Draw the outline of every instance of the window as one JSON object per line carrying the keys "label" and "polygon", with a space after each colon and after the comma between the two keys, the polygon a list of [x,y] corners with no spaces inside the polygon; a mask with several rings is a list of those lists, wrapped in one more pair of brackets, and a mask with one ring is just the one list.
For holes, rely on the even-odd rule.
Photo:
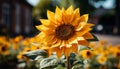
{"label": "window", "polygon": [[15,31],[18,35],[21,31],[21,17],[20,13],[21,15],[21,10],[19,9],[21,9],[19,4],[17,2],[15,5],[15,11],[16,19],[15,24],[16,22]]}
{"label": "window", "polygon": [[29,33],[31,29],[31,14],[29,9],[27,8],[25,8],[25,30],[24,28],[25,32],[25,33]]}
{"label": "window", "polygon": [[3,24],[5,24],[8,28],[9,30],[10,26],[10,21],[11,23],[10,19],[11,21],[10,17],[11,19],[10,12],[11,14],[10,5],[7,3],[3,3],[2,6],[2,14]]}

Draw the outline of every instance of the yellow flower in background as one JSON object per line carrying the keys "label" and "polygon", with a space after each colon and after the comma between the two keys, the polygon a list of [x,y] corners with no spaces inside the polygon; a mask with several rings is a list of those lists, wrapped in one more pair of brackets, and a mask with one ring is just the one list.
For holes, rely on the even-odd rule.
{"label": "yellow flower in background", "polygon": [[106,47],[106,49],[109,53],[113,53],[114,50],[114,46],[112,44],[108,44]]}
{"label": "yellow flower in background", "polygon": [[116,45],[116,47],[119,51],[120,49],[120,44]]}
{"label": "yellow flower in background", "polygon": [[118,69],[120,69],[120,59],[117,66]]}
{"label": "yellow flower in background", "polygon": [[96,42],[90,42],[89,45],[90,48],[96,48],[97,44]]}
{"label": "yellow flower in background", "polygon": [[29,38],[27,38],[23,40],[22,43],[23,46],[29,46],[30,44]]}
{"label": "yellow flower in background", "polygon": [[99,41],[98,46],[98,47],[105,46],[108,42],[108,40],[104,40],[106,39]]}
{"label": "yellow flower in background", "polygon": [[18,43],[24,38],[22,37],[24,36],[20,35],[14,38],[14,42]]}
{"label": "yellow flower in background", "polygon": [[29,48],[32,50],[42,49],[41,48],[41,46],[37,46],[33,45]]}
{"label": "yellow flower in background", "polygon": [[98,53],[106,57],[108,57],[110,53],[110,52],[106,50],[102,51],[104,52]]}
{"label": "yellow flower in background", "polygon": [[113,53],[114,57],[116,58],[120,58],[120,50],[116,47],[115,46]]}
{"label": "yellow flower in background", "polygon": [[8,55],[9,53],[9,47],[10,47],[8,42],[5,42],[5,44],[0,44],[0,54],[4,55]]}
{"label": "yellow flower in background", "polygon": [[82,52],[81,50],[79,54],[83,57],[83,58],[88,59],[93,57],[94,56],[94,52],[90,50],[82,50]]}
{"label": "yellow flower in background", "polygon": [[103,64],[105,64],[107,60],[107,57],[102,55],[100,55],[97,60],[98,60],[98,63]]}
{"label": "yellow flower in background", "polygon": [[12,47],[14,50],[18,50],[19,48],[19,43],[23,40],[23,36],[20,35],[14,38],[10,38],[10,40],[12,43]]}
{"label": "yellow flower in background", "polygon": [[[77,51],[73,51],[75,50],[70,48],[74,48],[77,49],[77,46],[76,45],[80,44],[83,45],[88,45],[88,43],[86,39],[92,39],[94,38],[90,32],[93,29],[90,27],[94,25],[92,24],[87,23],[88,19],[88,14],[87,14],[80,16],[79,8],[78,8],[74,10],[72,6],[69,7],[69,8],[65,10],[64,8],[60,9],[61,8],[56,7],[55,13],[48,10],[47,13],[47,15],[48,19],[40,19],[40,20],[42,24],[43,25],[36,26],[37,29],[41,31],[39,35],[38,35],[42,42],[46,45],[53,49],[55,48],[56,49],[57,47],[57,55],[61,56],[63,52],[67,57],[70,53],[71,52],[76,52],[77,54]],[[74,45],[76,46],[74,47],[73,47]],[[64,51],[68,50],[67,51],[67,52]]]}
{"label": "yellow flower in background", "polygon": [[17,54],[17,59],[19,60],[23,60],[28,61],[29,59],[28,58],[24,56],[24,52],[19,52],[18,56]]}
{"label": "yellow flower in background", "polygon": [[0,43],[1,43],[7,40],[7,37],[3,36],[0,36]]}

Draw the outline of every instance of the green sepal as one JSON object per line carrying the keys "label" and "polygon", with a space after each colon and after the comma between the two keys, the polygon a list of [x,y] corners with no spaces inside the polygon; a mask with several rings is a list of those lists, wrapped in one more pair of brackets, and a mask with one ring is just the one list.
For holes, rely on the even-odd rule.
{"label": "green sepal", "polygon": [[93,39],[87,39],[88,42],[95,41],[99,41],[99,39],[93,34],[91,35],[95,38]]}

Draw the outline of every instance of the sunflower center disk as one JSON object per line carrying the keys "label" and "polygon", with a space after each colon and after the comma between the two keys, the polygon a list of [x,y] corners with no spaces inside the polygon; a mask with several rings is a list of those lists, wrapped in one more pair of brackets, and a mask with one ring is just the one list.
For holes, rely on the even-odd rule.
{"label": "sunflower center disk", "polygon": [[67,40],[71,37],[72,37],[75,31],[74,28],[75,27],[71,25],[67,25],[63,24],[63,25],[58,26],[55,31],[55,33],[56,37],[62,40]]}
{"label": "sunflower center disk", "polygon": [[87,55],[90,56],[91,56],[91,54],[88,50]]}
{"label": "sunflower center disk", "polygon": [[2,47],[2,51],[6,51],[6,47]]}

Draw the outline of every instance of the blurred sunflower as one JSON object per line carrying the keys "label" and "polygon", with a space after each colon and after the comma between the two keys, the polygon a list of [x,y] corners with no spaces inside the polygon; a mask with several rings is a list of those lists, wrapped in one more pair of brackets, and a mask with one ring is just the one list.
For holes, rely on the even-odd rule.
{"label": "blurred sunflower", "polygon": [[102,55],[98,57],[98,63],[103,64],[105,64],[107,60],[107,57]]}
{"label": "blurred sunflower", "polygon": [[81,50],[79,54],[83,57],[83,58],[88,59],[93,57],[94,56],[94,52],[90,50],[82,50],[82,52]]}
{"label": "blurred sunflower", "polygon": [[115,58],[120,58],[120,50],[118,49],[116,48],[118,47],[114,48],[113,54]]}
{"label": "blurred sunflower", "polygon": [[17,54],[17,59],[21,60],[21,59],[26,61],[30,60],[28,58],[24,56],[24,53],[31,51],[31,48],[27,47],[26,46],[22,52],[19,52],[18,56]]}
{"label": "blurred sunflower", "polygon": [[57,56],[61,56],[64,53],[66,56],[67,57],[69,56],[70,52],[74,52],[77,53],[77,50],[76,52],[78,46],[77,45],[79,44],[84,45],[88,45],[87,39],[92,39],[94,38],[90,32],[92,30],[91,26],[93,26],[93,24],[89,24],[87,23],[88,19],[88,14],[87,14],[80,16],[79,8],[78,8],[74,10],[72,6],[69,7],[69,8],[65,10],[64,8],[60,9],[61,8],[56,7],[55,13],[48,10],[47,11],[47,15],[48,19],[40,19],[40,20],[42,24],[43,25],[36,26],[37,29],[41,31],[39,35],[39,37],[45,45],[46,45],[55,50],[55,49],[58,50],[54,52],[57,52]]}
{"label": "blurred sunflower", "polygon": [[5,44],[1,44],[0,47],[0,54],[4,55],[8,55],[9,53],[9,45],[6,41]]}
{"label": "blurred sunflower", "polygon": [[11,38],[10,41],[11,41],[13,45],[12,49],[13,47],[13,50],[18,50],[19,48],[19,43],[23,40],[23,36],[20,35],[14,38]]}
{"label": "blurred sunflower", "polygon": [[17,59],[19,60],[23,60],[28,61],[29,59],[28,58],[24,56],[24,52],[19,52],[18,56],[17,54]]}

